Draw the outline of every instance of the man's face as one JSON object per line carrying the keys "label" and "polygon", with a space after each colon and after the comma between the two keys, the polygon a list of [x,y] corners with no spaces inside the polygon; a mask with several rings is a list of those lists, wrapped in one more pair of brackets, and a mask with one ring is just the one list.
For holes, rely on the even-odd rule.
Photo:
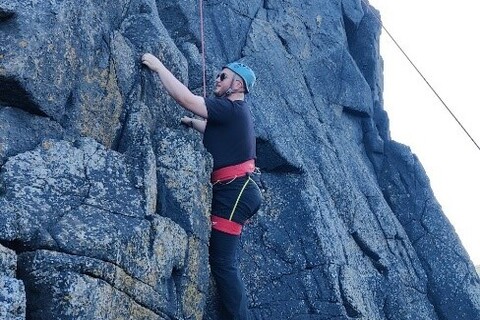
{"label": "man's face", "polygon": [[235,74],[234,72],[227,68],[224,68],[217,76],[215,80],[214,94],[217,96],[223,96],[229,88],[233,85]]}

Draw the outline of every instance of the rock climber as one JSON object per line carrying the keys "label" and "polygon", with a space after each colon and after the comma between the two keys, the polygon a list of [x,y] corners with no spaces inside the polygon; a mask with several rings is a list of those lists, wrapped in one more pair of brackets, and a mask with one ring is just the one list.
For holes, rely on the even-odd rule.
{"label": "rock climber", "polygon": [[212,192],[211,215],[212,229],[210,237],[209,258],[211,269],[223,307],[223,319],[249,319],[246,292],[239,268],[237,257],[243,225],[258,211],[262,201],[261,192],[254,179],[256,151],[256,142],[253,123],[249,105],[245,100],[246,95],[251,91],[256,79],[254,72],[243,63],[235,62],[227,64],[216,77],[213,97],[206,98],[194,94],[173,75],[158,58],[148,52],[142,56],[142,63],[157,74],[169,95],[181,106],[203,119],[182,116],[181,123],[203,133],[203,144],[213,159],[213,170],[211,174]]}

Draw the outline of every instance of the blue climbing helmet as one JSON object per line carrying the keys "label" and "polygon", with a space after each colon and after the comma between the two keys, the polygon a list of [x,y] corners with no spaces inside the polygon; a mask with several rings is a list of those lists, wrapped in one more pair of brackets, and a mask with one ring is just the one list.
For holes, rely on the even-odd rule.
{"label": "blue climbing helmet", "polygon": [[237,62],[232,62],[223,67],[229,69],[241,77],[244,83],[246,93],[249,93],[252,87],[254,86],[256,79],[255,72],[254,74],[253,70],[244,64]]}

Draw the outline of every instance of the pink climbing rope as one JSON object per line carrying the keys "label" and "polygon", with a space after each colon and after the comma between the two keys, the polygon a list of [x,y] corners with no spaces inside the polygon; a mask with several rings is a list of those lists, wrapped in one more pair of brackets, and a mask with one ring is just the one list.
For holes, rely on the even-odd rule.
{"label": "pink climbing rope", "polygon": [[199,0],[199,4],[200,24],[200,29],[201,45],[202,65],[203,88],[203,96],[206,97],[206,69],[205,50],[204,29],[203,7],[203,0]]}

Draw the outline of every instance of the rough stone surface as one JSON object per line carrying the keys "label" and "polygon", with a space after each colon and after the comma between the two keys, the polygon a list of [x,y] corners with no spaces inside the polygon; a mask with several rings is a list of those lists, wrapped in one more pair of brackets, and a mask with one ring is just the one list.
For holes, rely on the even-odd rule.
{"label": "rough stone surface", "polygon": [[26,315],[26,296],[23,281],[16,278],[17,261],[17,257],[14,251],[0,245],[0,319],[18,320],[25,319]]}
{"label": "rough stone surface", "polygon": [[[202,66],[198,0],[92,1],[0,0],[0,319],[217,319],[218,301],[208,267],[209,212],[211,160],[198,134],[179,125],[179,118],[186,113],[163,90],[158,77],[140,65],[141,54],[148,51],[158,55],[172,72],[195,92],[202,93]],[[408,147],[390,139],[388,117],[383,108],[382,64],[379,49],[380,24],[366,2],[360,0],[272,1],[249,1],[218,0],[204,1],[207,86],[212,86],[215,73],[227,62],[239,60],[251,65],[259,78],[250,98],[257,134],[257,165],[262,169],[261,184],[265,201],[260,211],[243,230],[241,266],[254,319],[474,320],[480,318],[480,280],[468,256],[436,200],[420,162]]]}

